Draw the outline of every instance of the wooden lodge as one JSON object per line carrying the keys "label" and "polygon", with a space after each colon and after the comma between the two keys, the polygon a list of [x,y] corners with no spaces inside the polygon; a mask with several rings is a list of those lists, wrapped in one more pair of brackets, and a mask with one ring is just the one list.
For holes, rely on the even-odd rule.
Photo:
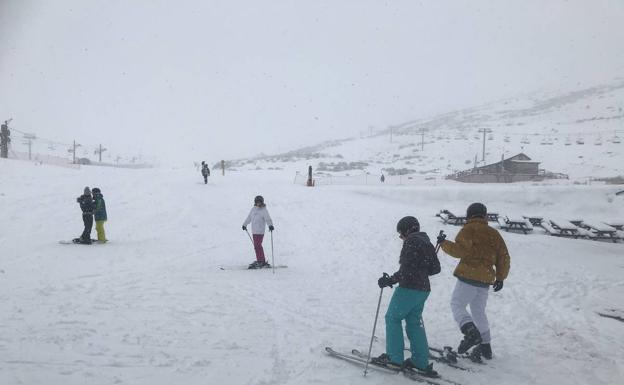
{"label": "wooden lodge", "polygon": [[495,163],[473,168],[469,170],[461,171],[451,175],[447,176],[447,179],[470,183],[507,183],[523,181],[539,181],[544,179],[545,175],[544,171],[539,169],[540,162],[534,161],[522,152],[518,154]]}

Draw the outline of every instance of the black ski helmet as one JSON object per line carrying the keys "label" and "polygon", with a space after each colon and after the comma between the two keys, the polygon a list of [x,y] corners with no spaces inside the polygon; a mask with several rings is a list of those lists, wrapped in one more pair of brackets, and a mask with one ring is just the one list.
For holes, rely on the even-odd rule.
{"label": "black ski helmet", "polygon": [[261,196],[259,195],[254,198],[254,204],[256,204],[261,203],[259,204],[264,205],[264,198]]}
{"label": "black ski helmet", "polygon": [[404,236],[414,231],[420,231],[420,226],[418,221],[415,217],[411,216],[405,216],[398,221],[397,226],[397,232]]}
{"label": "black ski helmet", "polygon": [[467,208],[466,217],[469,219],[473,217],[480,217],[485,218],[487,214],[487,209],[485,205],[481,203],[475,202],[477,203],[473,203]]}

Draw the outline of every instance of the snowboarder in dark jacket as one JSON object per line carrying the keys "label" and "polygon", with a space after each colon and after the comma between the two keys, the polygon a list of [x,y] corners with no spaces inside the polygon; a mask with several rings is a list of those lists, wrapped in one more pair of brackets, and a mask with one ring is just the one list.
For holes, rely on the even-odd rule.
{"label": "snowboarder in dark jacket", "polygon": [[95,207],[94,208],[94,217],[96,225],[97,239],[99,243],[108,242],[105,235],[104,224],[107,220],[106,204],[100,189],[96,187],[92,191],[93,194]]}
{"label": "snowboarder in dark jacket", "polygon": [[205,164],[205,161],[202,161],[202,167],[201,171],[202,175],[204,178],[205,184],[207,184],[208,176],[210,176],[210,171],[208,166],[206,162]]}
{"label": "snowboarder in dark jacket", "polygon": [[[397,224],[397,231],[403,243],[399,261],[400,267],[398,271],[391,276],[385,273],[378,281],[379,288],[390,287],[395,284],[400,285],[395,290],[385,315],[386,329],[386,353],[373,359],[374,363],[391,367],[406,368],[417,371],[424,376],[437,377],[437,373],[429,362],[429,349],[422,317],[425,302],[430,293],[430,287],[429,276],[438,274],[441,270],[435,249],[426,233],[420,231],[419,221],[414,217],[408,216],[401,219]],[[411,358],[404,361],[404,342],[402,322],[405,319],[407,336],[410,342]]]}
{"label": "snowboarder in dark jacket", "polygon": [[95,206],[89,187],[85,187],[84,190],[83,195],[77,198],[77,201],[80,205],[82,211],[82,215],[84,226],[84,230],[80,238],[73,239],[75,243],[87,244],[91,244],[91,240],[90,236],[93,224],[93,217]]}

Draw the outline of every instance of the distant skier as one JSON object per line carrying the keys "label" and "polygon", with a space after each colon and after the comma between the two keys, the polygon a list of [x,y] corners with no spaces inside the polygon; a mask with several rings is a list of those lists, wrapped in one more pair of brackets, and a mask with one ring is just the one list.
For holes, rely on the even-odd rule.
{"label": "distant skier", "polygon": [[[458,347],[458,353],[466,353],[472,346],[479,345],[477,352],[487,359],[492,359],[490,328],[485,311],[488,297],[489,286],[493,284],[493,290],[497,292],[503,288],[503,281],[507,278],[510,268],[510,258],[505,242],[497,230],[488,226],[486,206],[480,203],[473,203],[467,209],[467,222],[457,235],[454,242],[446,240],[444,235],[438,236],[438,242],[446,253],[460,260],[453,274],[458,278],[452,296],[451,303],[452,313],[464,336]],[[471,313],[465,309],[469,304]]]}
{"label": "distant skier", "polygon": [[[422,317],[425,302],[430,293],[430,287],[429,276],[438,274],[441,270],[435,249],[426,233],[420,231],[419,221],[413,216],[406,216],[397,223],[397,231],[403,242],[399,260],[400,267],[398,271],[391,276],[385,273],[378,281],[379,288],[383,288],[398,283],[399,285],[394,292],[385,316],[386,328],[386,353],[372,359],[373,363],[383,366],[412,369],[425,376],[438,377],[437,373],[429,362],[429,349]],[[410,342],[411,358],[404,361],[404,342],[402,322],[405,319],[407,336]]]}
{"label": "distant skier", "polygon": [[107,220],[106,205],[102,194],[100,189],[96,187],[92,191],[94,199],[95,208],[94,209],[94,216],[96,225],[97,239],[100,243],[108,242],[105,235],[104,224]]}
{"label": "distant skier", "polygon": [[73,239],[74,243],[88,244],[92,243],[90,236],[93,224],[93,217],[95,206],[94,201],[92,197],[91,192],[89,187],[85,187],[82,195],[76,199],[80,206],[82,213],[82,217],[84,225],[84,229],[82,234],[79,238]]}
{"label": "distant skier", "polygon": [[266,268],[271,267],[269,263],[266,262],[262,243],[264,236],[266,224],[268,224],[269,231],[273,232],[274,228],[273,223],[265,204],[262,196],[256,196],[254,200],[254,206],[245,220],[242,226],[243,231],[247,231],[247,226],[250,222],[252,226],[253,243],[256,256],[256,261],[255,261],[249,265],[249,269]]}
{"label": "distant skier", "polygon": [[381,183],[384,183],[385,181],[385,177],[383,173],[382,172],[380,179]]}
{"label": "distant skier", "polygon": [[206,184],[207,184],[208,176],[210,176],[210,171],[208,166],[206,162],[205,164],[205,161],[202,161],[202,165],[201,172],[203,176],[205,183]]}

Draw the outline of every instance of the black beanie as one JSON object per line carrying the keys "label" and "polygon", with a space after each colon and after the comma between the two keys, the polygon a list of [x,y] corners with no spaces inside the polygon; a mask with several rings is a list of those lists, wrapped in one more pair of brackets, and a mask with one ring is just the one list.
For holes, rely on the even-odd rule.
{"label": "black beanie", "polygon": [[466,217],[469,219],[473,217],[480,217],[485,218],[487,214],[487,210],[486,206],[481,203],[472,203],[467,209]]}
{"label": "black beanie", "polygon": [[416,232],[420,231],[420,226],[418,221],[415,217],[411,216],[406,216],[399,220],[396,227],[397,230],[400,234],[405,236],[412,232],[416,231]]}

